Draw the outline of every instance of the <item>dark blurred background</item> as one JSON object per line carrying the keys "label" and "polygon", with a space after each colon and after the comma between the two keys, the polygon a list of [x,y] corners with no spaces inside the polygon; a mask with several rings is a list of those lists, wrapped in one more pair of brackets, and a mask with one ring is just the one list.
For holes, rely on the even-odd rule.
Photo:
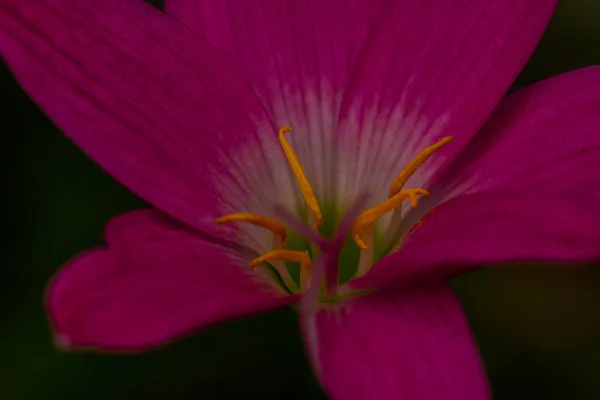
{"label": "dark blurred background", "polygon": [[[4,65],[0,63],[0,127],[2,134],[4,193],[3,247],[0,273],[0,400],[81,398],[86,399],[211,399],[235,397],[242,393],[266,399],[324,399],[305,358],[294,311],[287,309],[213,328],[156,352],[135,356],[61,352],[54,349],[43,306],[44,286],[59,266],[76,253],[102,243],[103,226],[113,215],[145,205],[90,161],[56,129],[19,88]],[[600,399],[600,269],[593,265],[560,269],[542,265],[517,265],[506,268],[483,269],[456,280],[455,286],[474,330],[497,400],[544,399]],[[600,64],[600,0],[563,0],[535,54],[515,84],[512,90],[556,74],[594,64]]]}

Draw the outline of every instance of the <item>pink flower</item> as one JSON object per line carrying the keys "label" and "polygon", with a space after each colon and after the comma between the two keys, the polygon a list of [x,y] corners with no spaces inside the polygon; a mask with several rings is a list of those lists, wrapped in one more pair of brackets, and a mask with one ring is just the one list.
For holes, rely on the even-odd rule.
{"label": "pink flower", "polygon": [[445,279],[483,264],[528,260],[570,262],[600,258],[600,70],[595,66],[555,77],[501,99],[536,45],[552,13],[555,0],[321,0],[165,0],[165,14],[137,0],[0,0],[0,52],[22,86],[47,114],[91,159],[156,208],[129,212],[110,221],[106,229],[107,246],[91,250],[70,261],[49,286],[47,308],[61,344],[117,350],[139,350],[158,346],[208,325],[297,302],[309,354],[325,390],[335,399],[480,400],[490,396],[477,351],[462,310]]}

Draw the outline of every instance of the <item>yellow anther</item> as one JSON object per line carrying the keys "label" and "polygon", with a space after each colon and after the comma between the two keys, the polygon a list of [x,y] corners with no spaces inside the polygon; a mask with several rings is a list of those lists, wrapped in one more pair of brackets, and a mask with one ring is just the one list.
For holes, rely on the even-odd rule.
{"label": "yellow anther", "polygon": [[422,151],[399,173],[391,184],[388,197],[391,198],[398,193],[399,193],[408,180],[421,165],[430,158],[431,155],[436,151],[453,140],[453,136],[447,136],[434,144],[426,148]]}
{"label": "yellow anther", "polygon": [[284,136],[285,133],[292,131],[291,126],[283,126],[279,131],[278,137],[283,150],[294,175],[299,185],[302,194],[307,206],[316,219],[314,226],[315,229],[319,228],[322,223],[322,214],[312,188],[307,178],[303,168],[299,161],[297,156],[292,148],[287,141]]}
{"label": "yellow anther", "polygon": [[310,257],[306,252],[280,249],[281,250],[275,250],[264,254],[252,260],[250,264],[250,269],[252,270],[264,262],[275,260],[279,260],[300,263],[301,267],[301,280],[302,278],[301,287],[306,289],[310,283],[312,271],[312,263]]}
{"label": "yellow anther", "polygon": [[404,201],[408,200],[413,208],[418,205],[419,196],[429,196],[429,191],[422,189],[405,189],[400,191],[390,198],[367,210],[357,217],[353,224],[352,231],[353,237],[358,247],[364,250],[368,249],[362,238],[363,233],[370,228],[376,220],[388,212],[400,206]]}
{"label": "yellow anther", "polygon": [[233,213],[218,218],[214,221],[219,224],[230,222],[246,222],[265,228],[269,230],[279,237],[279,248],[284,245],[287,238],[287,233],[283,224],[275,219],[251,213]]}

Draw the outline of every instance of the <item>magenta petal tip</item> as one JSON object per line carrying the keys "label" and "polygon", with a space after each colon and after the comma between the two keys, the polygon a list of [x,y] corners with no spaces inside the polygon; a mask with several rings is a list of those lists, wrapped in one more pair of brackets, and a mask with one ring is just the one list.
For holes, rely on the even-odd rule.
{"label": "magenta petal tip", "polygon": [[56,349],[63,351],[69,351],[73,349],[74,347],[71,341],[68,336],[59,333],[55,333],[53,337],[53,343]]}

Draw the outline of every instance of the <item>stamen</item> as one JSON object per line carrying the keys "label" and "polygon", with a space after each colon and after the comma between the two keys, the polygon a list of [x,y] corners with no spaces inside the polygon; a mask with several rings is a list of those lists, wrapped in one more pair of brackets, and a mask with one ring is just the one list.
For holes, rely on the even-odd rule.
{"label": "stamen", "polygon": [[307,289],[310,282],[312,270],[312,263],[308,253],[300,251],[278,249],[264,254],[252,260],[250,264],[250,269],[252,270],[261,264],[267,261],[278,260],[294,262],[300,263],[301,267],[301,289]]}
{"label": "stamen", "polygon": [[291,276],[287,267],[284,261],[280,260],[272,260],[271,263],[273,267],[274,267],[286,288],[292,293],[296,293],[300,291],[300,289]]}
{"label": "stamen", "polygon": [[399,193],[408,180],[423,163],[428,160],[433,153],[453,140],[453,136],[447,136],[434,144],[426,148],[417,155],[395,178],[390,187],[389,194],[389,198],[391,198],[398,193]]}
{"label": "stamen", "polygon": [[360,253],[358,265],[356,275],[358,277],[362,276],[368,272],[373,263],[374,250],[373,247],[373,234],[372,230],[368,229],[364,231],[363,230],[362,235],[363,242],[367,247],[367,249],[363,249]]}
{"label": "stamen", "polygon": [[369,248],[365,243],[362,238],[363,233],[370,228],[376,220],[388,212],[401,205],[404,201],[408,200],[413,208],[418,205],[418,196],[429,196],[429,191],[422,189],[404,189],[395,194],[394,196],[367,210],[357,217],[353,225],[352,231],[354,239],[359,248],[365,250]]}
{"label": "stamen", "polygon": [[265,228],[269,230],[279,237],[279,242],[277,247],[281,247],[284,245],[287,238],[287,233],[285,228],[282,223],[272,218],[250,213],[233,213],[214,219],[217,224],[237,221],[238,222],[246,222]]}
{"label": "stamen", "polygon": [[299,185],[302,194],[307,206],[316,219],[314,226],[315,229],[319,228],[322,224],[322,214],[312,188],[300,163],[297,156],[292,148],[287,141],[284,136],[285,133],[292,131],[291,126],[283,126],[279,131],[278,137],[282,148],[285,154],[289,164]]}

